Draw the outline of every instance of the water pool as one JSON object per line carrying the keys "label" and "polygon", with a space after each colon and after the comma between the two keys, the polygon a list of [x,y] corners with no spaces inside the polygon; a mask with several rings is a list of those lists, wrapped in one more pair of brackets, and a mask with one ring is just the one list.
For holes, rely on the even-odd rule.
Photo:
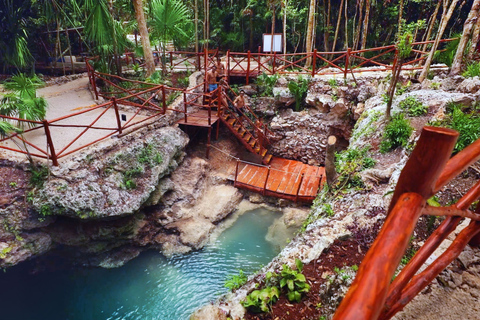
{"label": "water pool", "polygon": [[240,216],[236,222],[202,250],[168,259],[156,252],[145,252],[122,267],[115,269],[104,269],[98,268],[44,273],[33,275],[28,274],[21,266],[0,274],[1,295],[0,300],[0,313],[5,320],[141,320],[186,320],[194,310],[227,291],[223,286],[225,280],[228,275],[236,273],[241,268],[247,275],[257,271],[261,265],[267,264],[280,250],[280,245],[266,241],[267,231],[279,214],[265,209],[255,209]]}

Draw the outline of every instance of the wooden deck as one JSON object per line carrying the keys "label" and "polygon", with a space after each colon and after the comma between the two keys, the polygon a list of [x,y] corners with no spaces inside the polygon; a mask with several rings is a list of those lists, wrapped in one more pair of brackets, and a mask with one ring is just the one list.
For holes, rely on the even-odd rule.
{"label": "wooden deck", "polygon": [[284,159],[273,157],[270,163],[270,168],[263,166],[240,162],[236,173],[235,186],[241,188],[260,193],[267,196],[272,196],[298,202],[298,201],[310,203],[314,200],[320,188],[323,184],[325,180],[324,167],[310,166],[298,161]]}
{"label": "wooden deck", "polygon": [[215,111],[211,110],[211,121],[209,125],[208,120],[208,110],[202,109],[192,114],[188,114],[186,118],[184,117],[178,121],[177,122],[178,124],[185,125],[203,127],[210,127],[215,124],[218,120],[219,118],[215,109]]}

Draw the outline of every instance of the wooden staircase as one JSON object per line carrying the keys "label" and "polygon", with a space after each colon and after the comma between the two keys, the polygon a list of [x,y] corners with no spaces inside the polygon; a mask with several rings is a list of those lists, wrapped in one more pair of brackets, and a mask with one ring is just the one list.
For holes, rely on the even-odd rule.
{"label": "wooden staircase", "polygon": [[229,110],[224,110],[220,115],[220,119],[239,140],[249,151],[258,155],[262,158],[262,163],[267,165],[271,162],[272,156],[255,135],[248,129],[243,125],[241,120],[232,112]]}

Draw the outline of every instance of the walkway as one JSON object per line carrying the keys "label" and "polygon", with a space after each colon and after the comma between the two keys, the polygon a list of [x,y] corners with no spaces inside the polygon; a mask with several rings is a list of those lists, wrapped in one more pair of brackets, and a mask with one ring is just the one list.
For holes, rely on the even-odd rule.
{"label": "walkway", "polygon": [[297,202],[305,202],[310,203],[315,199],[320,188],[325,181],[325,171],[323,167],[311,166],[298,161],[273,157],[269,167],[238,161],[235,179],[234,186],[263,194],[267,196],[272,196]]}

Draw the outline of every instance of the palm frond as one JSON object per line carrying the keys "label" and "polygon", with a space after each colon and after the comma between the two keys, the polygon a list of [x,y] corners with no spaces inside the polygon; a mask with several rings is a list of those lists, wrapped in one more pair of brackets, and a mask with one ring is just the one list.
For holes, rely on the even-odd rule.
{"label": "palm frond", "polygon": [[5,137],[6,137],[13,133],[22,133],[23,131],[19,128],[16,127],[12,124],[6,121],[2,121],[4,120],[0,121],[0,136]]}

